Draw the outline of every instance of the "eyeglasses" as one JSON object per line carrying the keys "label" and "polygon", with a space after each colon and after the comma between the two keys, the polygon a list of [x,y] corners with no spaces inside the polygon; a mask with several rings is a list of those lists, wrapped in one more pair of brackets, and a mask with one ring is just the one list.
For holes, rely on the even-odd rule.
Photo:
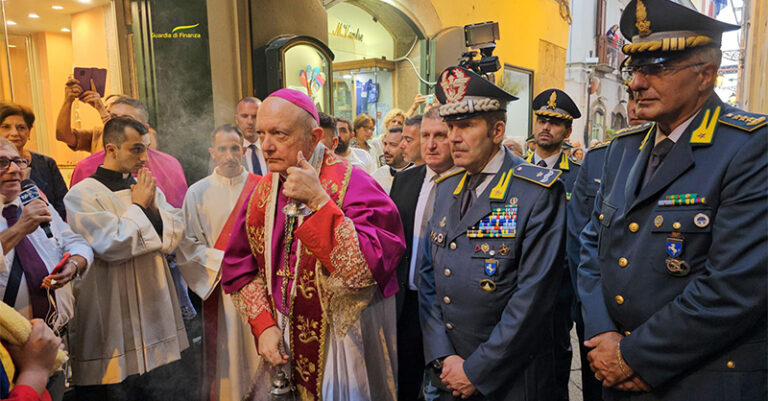
{"label": "eyeglasses", "polygon": [[29,165],[29,161],[27,159],[20,157],[11,159],[4,157],[0,157],[0,169],[4,170],[10,167],[10,163],[13,162],[21,169],[25,168]]}
{"label": "eyeglasses", "polygon": [[625,67],[622,71],[622,79],[625,81],[630,81],[634,80],[635,76],[638,72],[646,76],[658,76],[667,71],[683,70],[684,69],[697,66],[704,65],[704,61],[703,62],[695,63],[677,66],[668,66],[661,63],[648,64],[639,66]]}

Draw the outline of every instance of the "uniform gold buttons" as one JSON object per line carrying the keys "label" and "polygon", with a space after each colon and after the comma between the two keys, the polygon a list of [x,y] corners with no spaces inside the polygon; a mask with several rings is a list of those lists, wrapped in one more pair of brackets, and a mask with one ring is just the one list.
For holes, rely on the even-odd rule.
{"label": "uniform gold buttons", "polygon": [[450,329],[449,330],[453,329],[453,325],[450,323],[446,323],[445,325],[446,329]]}
{"label": "uniform gold buttons", "polygon": [[621,295],[617,295],[616,297],[615,295],[615,300],[617,304],[622,305],[624,303],[624,299]]}
{"label": "uniform gold buttons", "polygon": [[633,222],[629,224],[629,230],[634,233],[638,231],[639,229],[639,224],[635,222]]}
{"label": "uniform gold buttons", "polygon": [[626,330],[625,332],[624,330],[624,335],[627,336],[628,336],[632,333],[630,331]]}
{"label": "uniform gold buttons", "polygon": [[447,296],[446,295],[443,299],[443,300],[445,304],[449,304],[451,303],[451,299]]}
{"label": "uniform gold buttons", "polygon": [[673,228],[673,229],[677,230],[681,229],[682,226],[680,222],[674,222],[672,226]]}
{"label": "uniform gold buttons", "polygon": [[444,268],[444,276],[449,277],[450,277],[452,273],[451,270],[446,268],[445,270]]}
{"label": "uniform gold buttons", "polygon": [[604,220],[604,214],[600,214],[598,217],[598,218],[600,221]]}
{"label": "uniform gold buttons", "polygon": [[619,266],[623,268],[627,266],[628,265],[628,261],[626,258],[622,257],[623,258],[619,258],[618,263]]}
{"label": "uniform gold buttons", "polygon": [[727,367],[731,369],[735,368],[735,362],[733,361],[728,361],[726,365],[727,365]]}
{"label": "uniform gold buttons", "polygon": [[455,242],[451,242],[449,246],[451,250],[455,250],[457,247],[456,243]]}

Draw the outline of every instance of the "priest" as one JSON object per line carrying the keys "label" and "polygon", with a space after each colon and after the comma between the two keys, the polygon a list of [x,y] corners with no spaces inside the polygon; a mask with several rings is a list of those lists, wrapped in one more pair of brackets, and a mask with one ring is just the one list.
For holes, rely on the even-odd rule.
{"label": "priest", "polygon": [[[222,285],[251,326],[260,356],[287,375],[299,400],[395,400],[396,359],[395,294],[398,288],[395,271],[405,247],[402,225],[395,205],[368,175],[318,144],[323,133],[314,103],[306,94],[290,89],[280,89],[266,98],[258,112],[257,129],[262,136],[263,152],[270,171],[257,185],[248,202],[240,212],[222,265]],[[292,213],[291,208],[310,213]]]}
{"label": "priest", "polygon": [[82,400],[127,399],[174,399],[180,391],[163,385],[167,377],[177,367],[169,364],[180,359],[182,351],[189,346],[170,272],[164,254],[170,253],[177,245],[184,231],[182,212],[167,203],[150,172],[145,166],[149,140],[146,127],[132,117],[115,117],[105,124],[103,136],[106,159],[93,175],[72,187],[64,199],[68,220],[72,230],[85,238],[93,248],[95,260],[88,274],[74,284],[75,314],[69,326],[70,354],[72,371],[71,382],[75,387],[75,399]]}
{"label": "priest", "polygon": [[[261,368],[261,362],[250,333],[250,327],[239,315],[229,294],[224,294],[220,287],[222,258],[238,213],[261,177],[247,172],[243,166],[243,135],[235,126],[227,124],[219,127],[212,132],[209,152],[216,166],[212,174],[192,185],[186,194],[183,206],[186,230],[177,250],[177,259],[180,271],[190,288],[203,300],[204,368],[203,393],[206,400],[240,400],[246,398],[253,383],[259,378],[269,378]],[[268,395],[264,393],[255,399],[264,400]]]}

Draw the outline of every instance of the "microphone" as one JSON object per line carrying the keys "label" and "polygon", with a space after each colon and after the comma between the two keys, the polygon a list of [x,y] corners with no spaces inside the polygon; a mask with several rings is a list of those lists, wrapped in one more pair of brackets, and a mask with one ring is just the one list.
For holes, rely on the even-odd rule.
{"label": "microphone", "polygon": [[[22,190],[19,197],[23,205],[26,205],[36,199],[40,199],[44,201],[46,200],[41,194],[39,190],[33,181],[29,179],[26,179],[21,182]],[[50,222],[42,222],[39,226],[43,229],[45,233],[48,238],[52,238],[53,235],[50,229]]]}

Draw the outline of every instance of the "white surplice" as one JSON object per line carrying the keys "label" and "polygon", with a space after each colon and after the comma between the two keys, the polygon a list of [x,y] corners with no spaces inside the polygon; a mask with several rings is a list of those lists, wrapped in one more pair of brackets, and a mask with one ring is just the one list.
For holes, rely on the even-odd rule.
{"label": "white surplice", "polygon": [[71,188],[64,199],[69,223],[73,231],[81,235],[90,243],[95,255],[94,263],[85,277],[74,282],[75,314],[69,326],[72,374],[71,383],[75,385],[95,385],[121,383],[128,375],[141,374],[179,359],[188,342],[173,282],[164,254],[172,252],[178,243],[184,231],[182,211],[169,205],[161,191],[157,188],[155,200],[163,225],[162,236],[158,234],[150,221],[140,207],[132,203],[130,190],[112,191],[94,178],[87,178]]}
{"label": "white surplice", "polygon": [[[221,279],[221,263],[225,251],[213,248],[241,193],[248,175],[246,171],[233,178],[227,178],[215,172],[192,185],[186,195],[183,208],[186,225],[186,231],[177,250],[177,261],[180,270],[190,288],[203,299],[207,299]],[[265,383],[269,380],[269,376],[262,367],[262,361],[258,354],[249,325],[243,321],[233,303],[230,295],[219,291],[218,316],[216,378],[219,400],[240,400],[247,395],[250,387],[258,382]],[[267,399],[266,391],[255,394],[257,400]]]}

